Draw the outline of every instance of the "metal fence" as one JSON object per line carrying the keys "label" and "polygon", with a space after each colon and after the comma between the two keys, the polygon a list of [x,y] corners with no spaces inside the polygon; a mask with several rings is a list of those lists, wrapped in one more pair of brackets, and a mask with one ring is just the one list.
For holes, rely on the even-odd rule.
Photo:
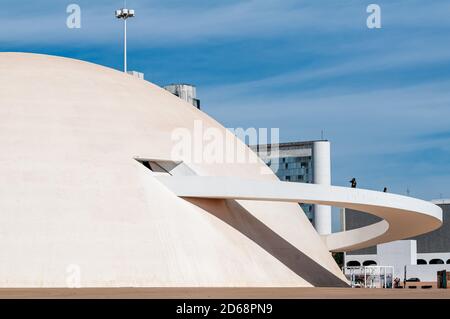
{"label": "metal fence", "polygon": [[343,267],[343,273],[351,283],[351,287],[356,288],[393,288],[394,272],[394,266],[359,266],[357,267]]}

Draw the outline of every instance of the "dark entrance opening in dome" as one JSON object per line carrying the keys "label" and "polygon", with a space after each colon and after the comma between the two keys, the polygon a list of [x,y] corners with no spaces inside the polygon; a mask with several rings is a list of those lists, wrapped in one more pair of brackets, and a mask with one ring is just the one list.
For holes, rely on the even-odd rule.
{"label": "dark entrance opening in dome", "polygon": [[194,171],[182,161],[160,160],[149,159],[135,158],[136,161],[140,163],[148,169],[154,173],[159,175],[182,176],[191,176],[196,175]]}

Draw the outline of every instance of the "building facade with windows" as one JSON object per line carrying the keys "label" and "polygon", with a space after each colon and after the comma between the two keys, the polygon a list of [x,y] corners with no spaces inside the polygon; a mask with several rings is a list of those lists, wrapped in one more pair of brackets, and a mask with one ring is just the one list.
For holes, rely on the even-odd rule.
{"label": "building facade with windows", "polygon": [[[272,170],[281,181],[304,183],[311,183],[327,185],[331,185],[331,170],[330,147],[330,142],[326,140],[319,140],[315,141],[304,141],[274,144],[255,145],[251,147],[258,155]],[[327,234],[331,233],[331,208],[330,206],[301,203],[300,205],[310,221],[311,221],[320,234]]]}

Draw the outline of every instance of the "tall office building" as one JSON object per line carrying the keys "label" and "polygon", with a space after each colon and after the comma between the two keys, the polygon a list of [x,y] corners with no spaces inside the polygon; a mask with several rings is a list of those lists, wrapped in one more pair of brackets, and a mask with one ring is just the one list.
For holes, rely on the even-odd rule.
{"label": "tall office building", "polygon": [[[325,140],[320,140],[316,141],[308,141],[284,143],[270,145],[258,145],[250,146],[258,155],[274,172],[282,181],[298,182],[303,183],[311,183],[327,185],[331,184],[330,142]],[[327,234],[331,233],[331,206],[319,205],[301,204],[302,209],[320,234]]]}

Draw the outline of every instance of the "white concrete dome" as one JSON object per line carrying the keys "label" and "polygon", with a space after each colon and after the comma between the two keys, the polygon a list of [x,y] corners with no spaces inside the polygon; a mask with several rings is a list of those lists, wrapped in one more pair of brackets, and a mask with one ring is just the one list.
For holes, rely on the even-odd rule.
{"label": "white concrete dome", "polygon": [[[213,127],[225,132],[222,126],[202,112],[155,85],[109,68],[71,59],[33,54],[0,53],[0,287],[66,287],[74,265],[80,269],[79,278],[82,287],[124,287],[305,286],[346,286],[345,279],[326,246],[296,203],[218,199],[188,199],[179,197],[161,183],[153,172],[134,158],[181,161],[188,159],[172,158],[174,143],[171,136],[176,127],[193,130],[195,120],[201,120],[204,128]],[[200,176],[234,176],[271,181],[278,179],[261,163],[224,164],[190,163],[188,167]],[[236,139],[238,152],[248,152],[248,148],[228,132],[227,139]]]}

